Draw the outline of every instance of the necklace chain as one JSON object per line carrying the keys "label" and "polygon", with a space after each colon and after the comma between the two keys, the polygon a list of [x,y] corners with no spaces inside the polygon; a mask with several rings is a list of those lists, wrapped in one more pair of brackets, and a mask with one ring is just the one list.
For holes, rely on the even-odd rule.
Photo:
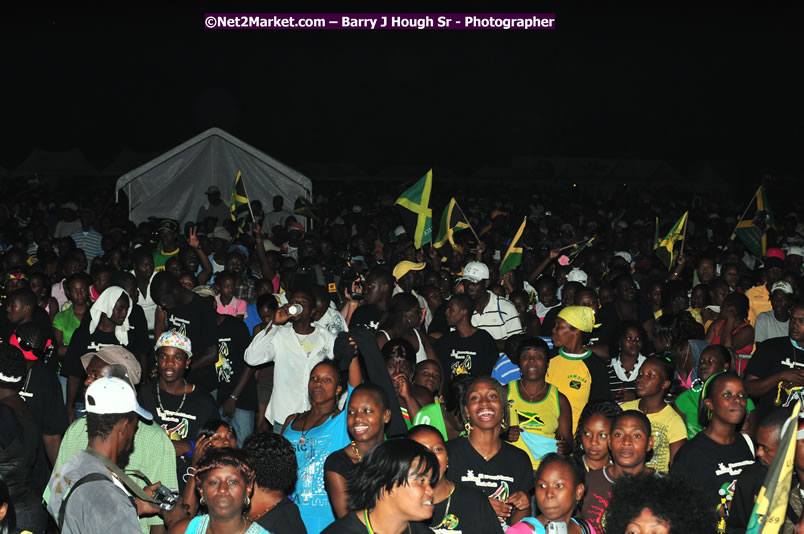
{"label": "necklace chain", "polygon": [[[368,509],[364,509],[364,519],[367,531],[370,534],[377,534],[373,529],[370,521]],[[411,533],[411,530],[410,523],[408,523],[408,529],[407,529],[409,534]]]}
{"label": "necklace chain", "polygon": [[351,441],[351,446],[353,451],[357,457],[359,463],[362,461],[362,457],[356,444],[354,440]]}
{"label": "necklace chain", "polygon": [[[186,379],[182,378],[184,386],[184,391],[182,397],[181,403],[175,411],[175,412],[179,412],[182,408],[185,402],[187,394],[187,388],[188,390]],[[159,384],[157,382],[156,387],[157,398],[160,410],[164,413],[166,411],[162,403]]]}
{"label": "necklace chain", "polygon": [[524,391],[529,398],[531,402],[537,397],[543,393],[548,386],[548,384],[545,380],[545,382],[541,389],[535,394],[530,394],[525,387],[524,383],[520,382],[521,387],[522,386],[521,390]]}

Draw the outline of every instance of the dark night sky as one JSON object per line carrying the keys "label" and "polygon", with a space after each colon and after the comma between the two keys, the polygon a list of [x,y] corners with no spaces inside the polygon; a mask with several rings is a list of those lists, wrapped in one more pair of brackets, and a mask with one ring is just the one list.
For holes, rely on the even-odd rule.
{"label": "dark night sky", "polygon": [[740,12],[689,9],[590,11],[558,9],[556,31],[318,31],[207,31],[202,28],[202,12],[129,11],[115,15],[82,15],[65,11],[5,15],[0,23],[0,44],[3,48],[3,142],[0,146],[0,165],[13,169],[35,146],[56,151],[79,146],[98,166],[110,161],[122,148],[145,151],[163,151],[212,126],[218,126],[286,163],[319,162],[355,165],[371,173],[388,166],[426,162],[466,171],[489,165],[508,165],[514,156],[525,155],[666,159],[684,164],[706,158],[733,160],[748,168],[793,173],[804,171],[799,159],[804,115],[800,28],[803,10]]}

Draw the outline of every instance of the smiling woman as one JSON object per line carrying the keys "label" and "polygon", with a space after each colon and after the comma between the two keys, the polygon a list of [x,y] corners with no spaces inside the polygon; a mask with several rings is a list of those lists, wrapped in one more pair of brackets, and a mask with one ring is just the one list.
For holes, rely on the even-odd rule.
{"label": "smiling woman", "polygon": [[533,473],[530,459],[525,452],[503,441],[499,435],[509,427],[509,412],[504,389],[495,379],[482,377],[473,380],[466,389],[461,404],[461,412],[467,433],[466,437],[460,437],[448,442],[447,451],[451,460],[447,475],[450,480],[477,488],[489,499],[500,521],[512,524],[529,515],[531,508],[528,493],[533,486]]}
{"label": "smiling woman", "polygon": [[379,444],[369,453],[350,475],[348,479],[349,503],[349,513],[324,530],[324,534],[361,534],[366,533],[401,534],[431,533],[430,529],[420,522],[431,518],[434,507],[434,488],[439,478],[439,463],[435,455],[422,445],[409,439],[394,439]]}

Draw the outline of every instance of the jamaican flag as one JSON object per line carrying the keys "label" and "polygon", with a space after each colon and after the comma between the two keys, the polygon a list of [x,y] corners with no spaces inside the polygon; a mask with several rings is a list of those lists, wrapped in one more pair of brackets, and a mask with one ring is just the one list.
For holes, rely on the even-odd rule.
{"label": "jamaican flag", "polygon": [[[767,230],[774,225],[773,216],[769,206],[766,191],[764,186],[760,186],[751,201],[756,200],[756,209],[752,219],[745,219],[745,213],[738,223],[732,238],[738,237],[753,254],[758,257],[763,257],[767,251]],[[746,209],[746,213],[750,210]]]}
{"label": "jamaican flag", "polygon": [[442,213],[440,226],[438,235],[433,243],[433,247],[441,248],[448,242],[454,250],[456,246],[453,236],[455,232],[471,228],[469,221],[458,204],[454,197],[450,199]]}
{"label": "jamaican flag", "polygon": [[411,187],[402,193],[395,203],[398,209],[403,225],[408,233],[414,237],[414,245],[417,249],[428,243],[432,242],[432,210],[429,206],[432,184],[432,169]]}
{"label": "jamaican flag", "polygon": [[798,438],[798,417],[801,407],[801,403],[797,401],[790,417],[784,424],[781,431],[782,437],[775,456],[769,467],[768,472],[757,496],[752,512],[749,517],[746,534],[775,534],[779,532],[784,524],[795,462],[796,443]]}
{"label": "jamaican flag", "polygon": [[655,254],[660,261],[670,269],[674,260],[674,245],[683,239],[685,232],[685,228],[689,212],[685,212],[670,230],[667,235],[663,239],[659,241],[658,246],[655,250]]}
{"label": "jamaican flag", "polygon": [[244,182],[240,171],[239,170],[233,185],[230,206],[230,215],[232,221],[237,222],[237,235],[243,233],[247,219],[246,215],[250,213],[249,200],[246,191]]}
{"label": "jamaican flag", "polygon": [[524,218],[522,223],[515,235],[504,256],[499,269],[499,275],[501,276],[508,272],[517,268],[521,263],[523,250],[519,243],[520,240],[526,226],[527,218]]}

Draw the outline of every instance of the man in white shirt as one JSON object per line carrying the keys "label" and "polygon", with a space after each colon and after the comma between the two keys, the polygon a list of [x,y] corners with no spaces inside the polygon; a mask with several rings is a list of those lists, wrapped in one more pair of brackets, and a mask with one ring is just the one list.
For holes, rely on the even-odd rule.
{"label": "man in white shirt", "polygon": [[[307,290],[296,290],[286,305],[277,309],[274,315],[273,327],[262,331],[256,335],[245,352],[245,362],[253,367],[274,361],[274,390],[265,413],[266,419],[273,425],[276,432],[281,432],[281,427],[289,415],[306,411],[311,407],[307,392],[307,385],[312,368],[323,359],[332,359],[335,336],[323,328],[315,328],[312,322],[318,319],[313,296]],[[292,315],[289,310],[292,305],[302,306],[302,311]]]}
{"label": "man in white shirt", "polygon": [[465,293],[471,296],[476,306],[471,319],[472,326],[485,330],[494,338],[500,352],[504,351],[505,340],[511,336],[523,332],[521,321],[514,305],[508,300],[493,293],[487,289],[489,282],[489,269],[484,263],[474,261],[467,264],[460,279],[463,285]]}

